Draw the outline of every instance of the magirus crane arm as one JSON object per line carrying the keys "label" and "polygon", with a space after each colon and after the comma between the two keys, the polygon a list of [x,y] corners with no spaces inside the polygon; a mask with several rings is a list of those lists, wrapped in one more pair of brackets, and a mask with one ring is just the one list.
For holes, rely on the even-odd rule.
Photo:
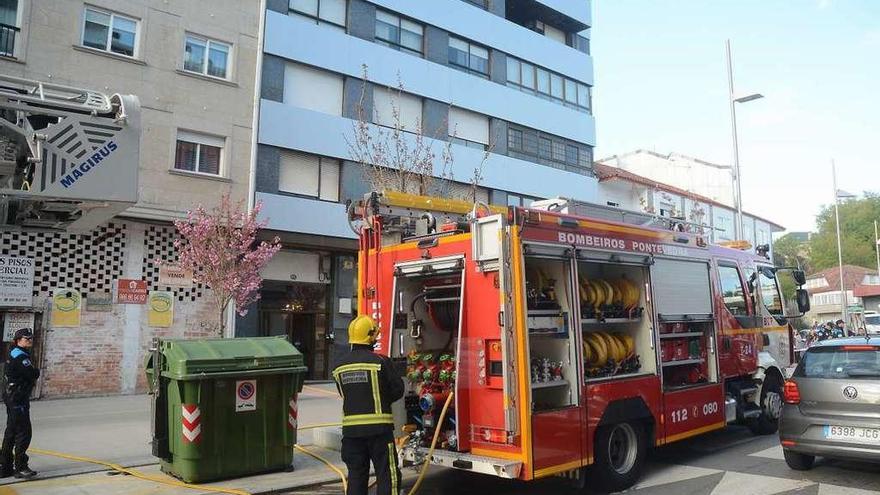
{"label": "magirus crane arm", "polygon": [[137,98],[131,95],[108,95],[95,91],[0,74],[0,229],[29,228],[76,231],[86,231],[109,219],[137,201],[140,127],[140,108]]}

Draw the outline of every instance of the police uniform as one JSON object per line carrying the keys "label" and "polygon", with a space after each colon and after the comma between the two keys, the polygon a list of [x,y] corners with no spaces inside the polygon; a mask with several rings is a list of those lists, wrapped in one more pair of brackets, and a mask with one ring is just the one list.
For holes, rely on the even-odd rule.
{"label": "police uniform", "polygon": [[348,495],[367,495],[369,470],[372,461],[377,479],[376,495],[398,495],[400,476],[393,434],[394,425],[391,404],[403,396],[404,386],[390,359],[374,353],[372,349],[378,331],[373,321],[368,316],[359,316],[349,325],[349,341],[352,346],[351,351],[341,358],[332,374],[343,400],[343,435],[341,456],[348,469]]}
{"label": "police uniform", "polygon": [[[0,453],[0,459],[3,477],[14,475],[19,478],[29,478],[37,474],[28,467],[28,457],[26,452],[31,441],[32,431],[29,410],[29,399],[36,381],[40,374],[39,370],[35,367],[28,350],[17,345],[11,349],[5,365],[5,386],[3,392],[3,397],[7,411],[7,424]],[[23,338],[34,338],[29,329],[20,329],[15,334],[13,340],[16,344]]]}

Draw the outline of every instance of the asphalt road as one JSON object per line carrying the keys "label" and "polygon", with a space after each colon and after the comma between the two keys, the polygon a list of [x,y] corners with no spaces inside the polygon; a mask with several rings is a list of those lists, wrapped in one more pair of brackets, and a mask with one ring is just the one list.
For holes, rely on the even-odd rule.
{"label": "asphalt road", "polygon": [[[626,492],[641,495],[759,495],[782,494],[815,495],[859,495],[880,492],[880,466],[820,459],[813,470],[806,472],[791,471],[785,463],[776,436],[754,437],[746,428],[732,427],[726,430],[709,434],[652,451],[646,471],[639,484]],[[432,467],[422,486],[419,495],[485,495],[490,492],[517,495],[559,494],[563,495],[576,493],[562,479],[553,479],[530,483],[514,482],[447,469]],[[339,484],[294,492],[301,495],[326,495],[342,493]],[[404,470],[405,488],[412,485],[416,474],[411,470]]]}

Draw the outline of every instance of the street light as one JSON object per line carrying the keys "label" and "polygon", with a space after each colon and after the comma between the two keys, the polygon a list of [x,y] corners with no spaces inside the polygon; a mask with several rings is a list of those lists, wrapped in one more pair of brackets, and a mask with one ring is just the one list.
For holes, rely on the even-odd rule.
{"label": "street light", "polygon": [[741,191],[741,180],[739,160],[738,139],[737,132],[735,104],[748,102],[763,98],[763,94],[755,93],[740,97],[735,97],[732,70],[732,61],[730,43],[729,38],[726,42],[727,66],[729,86],[729,93],[731,121],[734,161],[734,178],[736,186],[734,190],[736,207],[735,236],[736,240],[742,240],[743,230],[743,221]]}
{"label": "street light", "polygon": [[841,314],[844,325],[848,325],[847,314],[847,301],[842,258],[842,248],[840,230],[839,210],[838,206],[841,199],[849,199],[857,197],[853,194],[837,189],[836,168],[833,158],[831,162],[832,168],[832,174],[834,193],[835,221],[836,225],[837,247],[838,252],[839,268],[840,289],[841,295]]}

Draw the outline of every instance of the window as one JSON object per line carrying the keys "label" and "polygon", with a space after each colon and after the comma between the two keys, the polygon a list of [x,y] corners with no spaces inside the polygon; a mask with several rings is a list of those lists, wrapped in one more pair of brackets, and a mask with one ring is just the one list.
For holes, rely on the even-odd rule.
{"label": "window", "polygon": [[289,62],[285,67],[283,103],[331,115],[341,116],[343,101],[343,78],[333,73]]}
{"label": "window", "polygon": [[793,373],[795,377],[855,380],[859,379],[876,380],[880,373],[880,347],[869,345],[848,347],[837,345],[814,346],[804,354],[803,358]]}
{"label": "window", "polygon": [[452,141],[470,147],[487,151],[489,143],[489,118],[483,115],[454,107],[450,107],[449,112],[448,126],[449,128],[448,133],[452,137]]}
{"label": "window", "polygon": [[555,74],[551,74],[550,81],[551,97],[558,99],[562,99],[564,95],[564,89],[563,80],[562,76]]}
{"label": "window", "polygon": [[507,81],[516,85],[521,85],[521,63],[519,60],[512,58],[508,58],[506,63],[507,75]]}
{"label": "window", "polygon": [[551,156],[552,141],[549,139],[541,137],[538,141],[538,156],[549,159]]}
{"label": "window", "polygon": [[591,88],[587,85],[509,56],[507,56],[507,78],[508,84],[524,92],[537,95],[564,105],[588,112],[591,108]]}
{"label": "window", "polygon": [[419,24],[384,11],[378,10],[376,14],[376,28],[375,37],[380,43],[390,47],[420,55],[423,53],[423,26]]}
{"label": "window", "polygon": [[214,77],[226,79],[228,74],[228,70],[230,50],[230,45],[228,44],[192,35],[186,35],[184,59],[184,70]]}
{"label": "window", "polygon": [[279,191],[308,196],[334,202],[339,200],[339,188],[340,164],[338,160],[290,151],[281,151],[279,178]]}
{"label": "window", "polygon": [[565,144],[561,142],[556,141],[552,141],[552,148],[551,159],[555,161],[564,162],[566,157],[565,154]]}
{"label": "window", "polygon": [[221,165],[225,138],[180,130],[178,131],[174,167],[177,170],[217,176],[221,175]]}
{"label": "window", "polygon": [[521,206],[526,207],[530,206],[533,201],[537,201],[538,198],[527,196],[510,193],[508,193],[507,196],[508,201],[507,202],[508,206]]}
{"label": "window", "polygon": [[568,45],[585,54],[590,54],[590,42],[589,38],[579,34],[574,34],[569,36]]}
{"label": "window", "polygon": [[0,56],[15,57],[15,47],[16,37],[20,30],[18,26],[18,0],[0,0]]}
{"label": "window", "polygon": [[775,274],[768,268],[761,267],[758,271],[758,279],[760,284],[761,298],[764,305],[771,314],[776,315],[782,315],[784,311],[781,296],[779,291]]}
{"label": "window", "polygon": [[566,33],[562,30],[548,24],[544,23],[543,28],[545,36],[558,42],[564,44],[566,43]]}
{"label": "window", "polygon": [[82,41],[83,46],[113,53],[134,57],[136,52],[138,21],[128,17],[87,7],[85,11]]}
{"label": "window", "polygon": [[414,95],[406,94],[390,88],[376,88],[373,95],[374,105],[374,123],[381,126],[400,129],[405,131],[418,133],[421,129],[422,107],[422,99]]}
{"label": "window", "polygon": [[566,145],[565,152],[565,159],[566,163],[574,165],[579,165],[579,151],[577,146],[571,145]]}
{"label": "window", "polygon": [[346,0],[289,0],[289,10],[290,14],[307,19],[320,25],[326,25],[344,30],[346,21]]}
{"label": "window", "polygon": [[578,166],[585,168],[592,168],[593,164],[592,162],[593,156],[591,147],[587,147],[583,149],[579,149],[578,162]]}
{"label": "window", "polygon": [[523,134],[522,130],[509,128],[508,131],[508,148],[515,150],[523,150]]}
{"label": "window", "polygon": [[449,63],[457,68],[482,76],[488,77],[489,71],[489,54],[488,49],[461,39],[450,36],[448,53],[449,59]]}
{"label": "window", "polygon": [[720,265],[718,271],[724,303],[728,310],[735,316],[744,316],[748,314],[746,299],[737,267]]}

